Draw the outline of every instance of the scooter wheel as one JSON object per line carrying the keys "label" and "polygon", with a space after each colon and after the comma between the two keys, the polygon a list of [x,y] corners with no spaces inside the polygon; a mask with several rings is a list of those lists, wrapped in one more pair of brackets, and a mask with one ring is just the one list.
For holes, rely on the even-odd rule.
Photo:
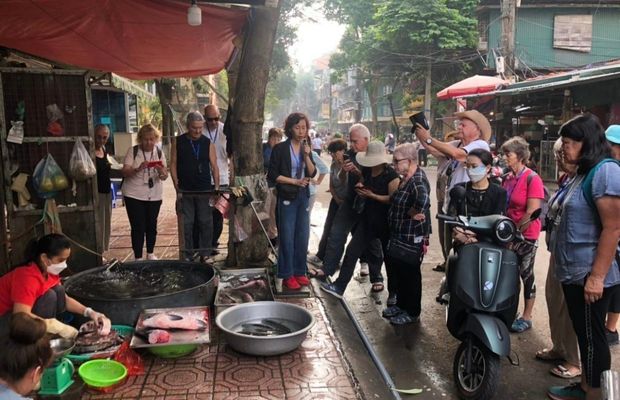
{"label": "scooter wheel", "polygon": [[[455,355],[453,366],[453,375],[459,394],[462,399],[472,399],[481,400],[492,399],[495,393],[500,376],[500,361],[499,356],[493,353],[475,338],[468,338],[460,344]],[[471,340],[471,353],[468,349]],[[466,368],[469,364],[469,370]]]}

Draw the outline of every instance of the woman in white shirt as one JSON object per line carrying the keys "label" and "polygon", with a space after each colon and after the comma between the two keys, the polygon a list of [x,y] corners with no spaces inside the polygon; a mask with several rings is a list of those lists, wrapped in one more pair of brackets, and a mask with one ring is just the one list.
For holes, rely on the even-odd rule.
{"label": "woman in white shirt", "polygon": [[147,259],[152,260],[157,259],[153,253],[157,232],[157,220],[162,201],[163,188],[162,183],[168,176],[167,164],[164,154],[156,145],[161,139],[161,132],[150,123],[141,127],[137,136],[138,145],[129,149],[125,157],[122,173],[124,177],[122,188],[125,204],[131,228],[131,241],[136,261],[142,259],[144,240],[146,235]]}

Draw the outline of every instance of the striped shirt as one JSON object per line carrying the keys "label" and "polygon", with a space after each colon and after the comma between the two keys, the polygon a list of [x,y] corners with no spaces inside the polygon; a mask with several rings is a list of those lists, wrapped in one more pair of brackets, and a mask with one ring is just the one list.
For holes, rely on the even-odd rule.
{"label": "striped shirt", "polygon": [[408,242],[413,243],[430,233],[430,221],[420,221],[413,219],[410,215],[410,210],[413,209],[415,214],[424,214],[428,220],[429,216],[430,202],[430,185],[426,176],[423,170],[418,168],[411,178],[399,187],[397,191],[391,196],[391,205],[388,216],[389,225],[391,237]]}

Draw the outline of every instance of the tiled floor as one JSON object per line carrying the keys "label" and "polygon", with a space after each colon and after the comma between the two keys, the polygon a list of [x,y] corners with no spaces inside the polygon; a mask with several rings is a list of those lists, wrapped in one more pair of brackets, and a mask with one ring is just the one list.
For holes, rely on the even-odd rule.
{"label": "tiled floor", "polygon": [[176,359],[157,359],[148,353],[142,353],[146,372],[145,376],[131,377],[124,384],[105,394],[89,391],[82,397],[86,399],[352,399],[361,397],[356,392],[354,382],[325,315],[320,301],[316,298],[285,300],[305,307],[315,315],[316,323],[301,346],[293,352],[274,357],[257,357],[240,354],[230,348],[214,328],[211,344],[202,346],[194,354]]}
{"label": "tiled floor", "polygon": [[[305,307],[312,312],[317,322],[309,332],[306,339],[298,349],[290,353],[275,357],[254,357],[237,353],[226,344],[214,324],[211,333],[212,343],[203,346],[193,354],[179,359],[164,359],[156,358],[148,353],[142,353],[146,372],[144,376],[130,377],[126,382],[109,393],[99,393],[88,390],[82,398],[87,399],[250,399],[353,399],[362,397],[356,390],[353,377],[320,302],[317,298],[283,300]],[[161,258],[178,259],[176,215],[174,211],[174,193],[166,186],[164,201],[159,218],[157,243],[155,254]],[[111,249],[106,254],[106,258],[133,259],[125,208],[113,209]],[[228,235],[225,227],[223,239]]]}

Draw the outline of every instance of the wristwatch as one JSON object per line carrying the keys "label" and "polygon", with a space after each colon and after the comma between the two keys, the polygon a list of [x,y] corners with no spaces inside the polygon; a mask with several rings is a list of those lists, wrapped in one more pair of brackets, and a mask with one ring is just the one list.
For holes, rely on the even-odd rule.
{"label": "wristwatch", "polygon": [[430,138],[428,138],[425,140],[426,144],[431,145],[432,143],[432,138],[428,137]]}

